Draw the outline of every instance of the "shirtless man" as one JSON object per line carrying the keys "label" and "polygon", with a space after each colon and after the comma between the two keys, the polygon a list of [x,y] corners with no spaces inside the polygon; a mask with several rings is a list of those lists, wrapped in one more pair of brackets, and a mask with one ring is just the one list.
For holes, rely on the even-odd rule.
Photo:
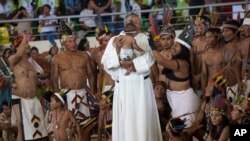
{"label": "shirtless man", "polygon": [[250,91],[250,68],[248,63],[250,60],[250,17],[249,19],[248,17],[244,19],[243,24],[241,28],[241,36],[242,34],[244,35],[244,39],[241,40],[238,50],[239,48],[239,57],[242,62],[243,82],[245,84],[244,87],[244,92],[243,92],[246,96]]}
{"label": "shirtless man", "polygon": [[206,33],[206,38],[207,50],[202,56],[202,74],[201,78],[202,90],[203,94],[205,94],[205,90],[209,81],[213,78],[215,74],[219,72],[223,67],[223,51],[221,43],[221,38],[222,34],[220,29],[215,27],[213,28],[208,28],[207,32]]}
{"label": "shirtless man", "polygon": [[228,66],[224,73],[225,78],[228,80],[228,85],[226,93],[227,93],[227,97],[231,102],[238,93],[238,88],[241,89],[243,84],[242,82],[240,68],[241,70],[241,63],[237,56],[238,56],[237,50],[238,50],[239,43],[239,39],[238,36],[240,24],[237,21],[233,20],[229,20],[224,23],[222,27],[223,27],[223,31],[222,32],[225,43],[225,44],[223,47],[223,57],[224,65],[228,65]]}
{"label": "shirtless man", "polygon": [[101,63],[101,59],[108,43],[108,42],[112,36],[112,33],[106,28],[107,30],[99,28],[99,32],[96,32],[96,38],[99,42],[100,46],[97,48],[93,48],[95,49],[91,50],[91,54],[93,54],[94,62],[96,63],[99,70],[99,72],[97,78],[97,92],[98,96],[101,96],[102,93],[106,91],[110,90],[110,88],[114,85],[114,81],[112,80],[111,76],[107,74],[104,70],[103,65]]}
{"label": "shirtless man", "polygon": [[61,95],[57,93],[55,93],[55,94],[51,96],[51,101],[50,103],[52,112],[51,113],[51,121],[53,128],[54,136],[53,134],[53,139],[57,141],[72,141],[72,133],[73,135],[76,133],[69,132],[75,129],[74,128],[76,129],[77,139],[76,137],[75,141],[81,141],[82,139],[80,132],[80,127],[71,111],[68,110],[64,108],[65,104],[65,102]]}
{"label": "shirtless man", "polygon": [[[170,48],[173,46],[175,37],[176,36],[174,28],[170,26],[164,26],[160,34],[159,46],[163,47],[162,48],[162,51],[161,49],[160,54],[165,58],[163,59],[168,59],[170,56]],[[166,82],[166,78],[165,75],[162,74],[162,71],[164,67],[158,64],[159,74],[159,80],[162,81]]]}
{"label": "shirtless man", "polygon": [[12,69],[15,76],[17,87],[16,89],[13,89],[12,101],[13,105],[12,110],[13,111],[12,116],[12,124],[18,126],[18,134],[17,139],[18,141],[29,140],[47,140],[47,132],[45,126],[44,120],[44,116],[41,105],[39,101],[36,97],[37,81],[37,73],[30,62],[28,60],[28,55],[30,51],[30,48],[28,44],[27,35],[21,34],[22,38],[23,38],[21,43],[17,49],[17,51],[14,55],[10,56],[9,61],[10,66]]}
{"label": "shirtless man", "polygon": [[202,61],[202,57],[201,59],[202,54],[206,51],[206,46],[205,42],[206,40],[205,33],[208,28],[209,28],[211,23],[209,18],[205,16],[199,16],[195,21],[195,40],[193,40],[192,44],[193,48],[192,46],[190,53],[191,57],[191,65],[193,78],[192,82],[195,90],[199,90],[201,85],[200,84],[201,77]]}
{"label": "shirtless man", "polygon": [[[84,89],[87,84],[87,78],[90,86],[90,92],[92,95],[94,91],[93,86],[94,88],[94,79],[91,64],[89,58],[89,57],[86,52],[77,51],[76,37],[73,35],[64,35],[62,41],[63,46],[66,48],[66,51],[61,53],[54,56],[52,62],[52,76],[53,88],[54,92],[58,92],[59,88],[70,89],[70,90],[67,94],[67,103],[68,109],[72,111],[74,114],[77,120],[80,125],[84,125],[86,122],[86,118],[90,117],[90,112],[88,107],[83,104],[83,103],[87,103],[87,101],[86,90]],[[85,135],[87,141],[89,136]],[[60,87],[59,84],[59,79],[60,81]]]}

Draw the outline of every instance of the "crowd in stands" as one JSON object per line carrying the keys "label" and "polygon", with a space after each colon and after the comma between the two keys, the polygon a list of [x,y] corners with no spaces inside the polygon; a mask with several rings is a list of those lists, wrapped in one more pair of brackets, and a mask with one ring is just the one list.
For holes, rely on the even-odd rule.
{"label": "crowd in stands", "polygon": [[[124,27],[123,20],[126,14],[131,11],[137,12],[141,10],[154,9],[158,9],[163,8],[164,5],[168,5],[171,7],[177,7],[177,8],[215,3],[243,1],[244,0],[0,0],[0,20],[19,19],[42,18],[51,18],[60,16],[71,15],[79,15],[82,17],[70,20],[68,24],[77,33],[81,30],[80,35],[93,36],[97,21],[97,17],[90,17],[90,15],[96,14],[96,10],[103,14],[104,13],[120,12],[125,13],[124,15],[108,16],[102,16],[103,21],[114,34],[118,34]],[[57,28],[58,20],[43,20],[39,21],[27,22],[22,22],[7,24],[1,24],[0,26],[7,26],[11,31],[10,35],[14,36],[23,31],[29,32],[35,35],[39,35],[36,39],[44,40],[46,39],[50,40],[60,38],[59,33]],[[172,11],[173,16],[177,16],[179,18],[172,19],[171,23],[186,23],[188,15],[197,15],[199,11],[199,7],[198,9],[192,9],[180,10]],[[230,11],[230,6],[228,7],[217,7],[210,11],[206,9],[207,14],[211,14],[214,15],[214,23],[222,25],[220,24],[232,15],[221,14],[221,12],[226,12]],[[159,21],[160,26],[163,12],[161,11],[159,12],[155,12],[149,13],[152,15],[156,17]],[[150,15],[147,13],[138,13],[144,22],[148,17]],[[183,25],[175,27],[176,29],[185,27]],[[146,26],[145,22],[142,26]]]}

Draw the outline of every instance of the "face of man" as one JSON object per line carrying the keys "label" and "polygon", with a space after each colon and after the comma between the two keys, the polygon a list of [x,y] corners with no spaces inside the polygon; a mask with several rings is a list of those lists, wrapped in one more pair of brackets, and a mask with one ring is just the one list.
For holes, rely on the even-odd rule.
{"label": "face of man", "polygon": [[11,115],[11,108],[5,105],[3,107],[3,113],[8,117],[12,116]]}
{"label": "face of man", "polygon": [[76,38],[74,37],[70,37],[68,38],[64,41],[64,45],[67,51],[75,52],[77,49]]}
{"label": "face of man", "polygon": [[171,47],[172,45],[173,47],[174,42],[174,38],[173,40],[172,36],[168,35],[162,35],[160,38],[160,39],[159,43],[162,48],[165,49],[170,49]]}
{"label": "face of man", "polygon": [[207,32],[205,36],[206,36],[206,40],[207,44],[211,46],[216,45],[217,41],[216,36],[210,32]]}
{"label": "face of man", "polygon": [[250,37],[250,25],[242,25],[241,29],[240,27],[241,32],[241,36],[243,36],[245,38]]}
{"label": "face of man", "polygon": [[33,59],[37,59],[39,54],[37,50],[32,50],[31,52],[31,56]]}
{"label": "face of man", "polygon": [[223,37],[226,42],[230,42],[231,41],[236,37],[237,33],[237,32],[234,33],[231,29],[227,28],[223,28],[222,33]]}
{"label": "face of man", "polygon": [[141,29],[141,22],[139,17],[134,15],[135,16],[131,16],[131,19],[134,23],[137,31],[139,32]]}
{"label": "face of man", "polygon": [[104,49],[105,49],[108,43],[112,36],[112,34],[108,34],[110,35],[105,35],[100,41],[99,39],[100,47]]}
{"label": "face of man", "polygon": [[50,15],[50,10],[46,5],[43,9],[43,14],[46,15]]}
{"label": "face of man", "polygon": [[203,23],[202,21],[198,20],[196,20],[195,23],[195,35],[197,36],[201,36],[205,34],[206,27]]}

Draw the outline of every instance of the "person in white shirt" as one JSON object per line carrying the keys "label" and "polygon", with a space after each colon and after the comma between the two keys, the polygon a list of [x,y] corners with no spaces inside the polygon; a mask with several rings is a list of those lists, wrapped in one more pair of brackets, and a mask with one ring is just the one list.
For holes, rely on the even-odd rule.
{"label": "person in white shirt", "polygon": [[14,12],[15,8],[13,3],[12,0],[0,0],[0,19],[5,19],[9,17],[11,13],[12,14]]}
{"label": "person in white shirt", "polygon": [[[40,36],[41,34],[40,39],[42,40],[46,40],[55,37],[56,31],[57,20],[51,19],[49,20],[41,20],[40,25],[41,25],[40,32]],[[57,16],[50,14],[51,7],[49,6],[51,5],[47,5],[47,4],[43,6],[43,11],[42,15],[39,16],[40,19],[49,18],[54,18]]]}
{"label": "person in white shirt", "polygon": [[[86,31],[87,30],[92,30],[96,28],[96,26],[95,17],[81,17],[80,19],[79,17],[79,22],[82,29]],[[86,3],[87,3],[85,8],[81,11],[80,16],[89,16],[94,14],[94,7],[90,4],[90,0],[87,0]]]}

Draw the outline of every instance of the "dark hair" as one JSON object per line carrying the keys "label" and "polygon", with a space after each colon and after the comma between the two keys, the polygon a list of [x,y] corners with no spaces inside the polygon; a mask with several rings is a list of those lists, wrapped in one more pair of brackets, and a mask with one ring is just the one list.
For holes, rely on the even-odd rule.
{"label": "dark hair", "polygon": [[3,102],[2,100],[2,106],[6,106],[9,107],[10,106],[8,102],[9,101],[4,100]]}
{"label": "dark hair", "polygon": [[51,6],[47,4],[43,5],[43,8],[47,7],[50,11],[51,10]]}
{"label": "dark hair", "polygon": [[77,49],[78,50],[82,51],[86,51],[86,49],[89,45],[89,43],[87,39],[86,38],[82,38],[79,43]]}
{"label": "dark hair", "polygon": [[11,54],[13,51],[11,48],[8,48],[4,49],[4,50],[2,54],[3,58],[4,56],[7,52],[8,51],[10,51]]}
{"label": "dark hair", "polygon": [[62,102],[57,96],[53,94],[52,96],[51,94],[51,98],[54,98],[56,102],[60,102],[63,107],[64,105]]}
{"label": "dark hair", "polygon": [[208,17],[203,15],[204,16],[198,16],[198,18],[200,18],[203,24],[207,25],[211,25],[211,21]]}
{"label": "dark hair", "polygon": [[223,119],[222,117],[222,122],[218,125],[217,126],[213,125],[212,126],[211,120],[210,118],[210,123],[209,132],[211,136],[212,139],[214,140],[218,140],[224,128],[228,125],[229,125],[229,119],[225,116],[227,115],[222,115]]}
{"label": "dark hair", "polygon": [[32,46],[31,51],[35,51],[34,50],[38,52],[39,52],[38,48],[37,47],[33,47]]}
{"label": "dark hair", "polygon": [[18,11],[25,10],[26,10],[26,8],[22,6],[18,9]]}
{"label": "dark hair", "polygon": [[179,43],[181,48],[181,52],[175,56],[173,56],[173,59],[177,59],[184,60],[188,61],[189,64],[190,54],[190,52],[188,48],[180,43]]}
{"label": "dark hair", "polygon": [[[220,28],[216,27],[211,27],[207,29],[206,33],[210,32],[217,37],[216,38],[216,40],[217,38],[219,42],[221,39],[221,37],[222,33]],[[220,39],[218,39],[218,38],[219,38]]]}
{"label": "dark hair", "polygon": [[[235,26],[239,28],[240,28],[240,23],[236,20],[229,20],[227,21],[223,24],[227,24]],[[228,27],[224,27],[227,28],[233,31],[234,34],[235,32],[239,30],[237,29]]]}

